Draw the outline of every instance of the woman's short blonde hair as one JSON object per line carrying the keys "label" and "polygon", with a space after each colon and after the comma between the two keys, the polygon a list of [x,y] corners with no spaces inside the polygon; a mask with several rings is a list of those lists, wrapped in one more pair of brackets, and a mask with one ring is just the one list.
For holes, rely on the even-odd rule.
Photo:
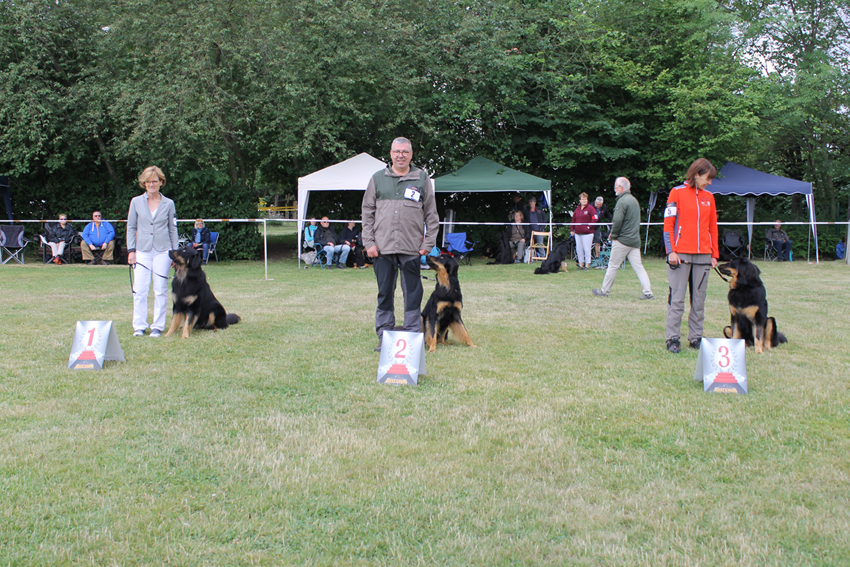
{"label": "woman's short blonde hair", "polygon": [[196,228],[204,226],[204,221],[201,219],[196,219],[195,223],[194,223]]}
{"label": "woman's short blonde hair", "polygon": [[147,181],[151,179],[155,176],[161,181],[162,186],[164,186],[166,182],[166,179],[161,169],[156,166],[148,166],[140,175],[138,179],[139,186],[144,189]]}

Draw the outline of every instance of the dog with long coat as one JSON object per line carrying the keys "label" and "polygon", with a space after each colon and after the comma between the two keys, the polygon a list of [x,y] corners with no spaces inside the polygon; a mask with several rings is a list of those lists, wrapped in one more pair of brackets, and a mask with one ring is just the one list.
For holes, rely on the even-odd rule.
{"label": "dog with long coat", "polygon": [[173,309],[171,325],[165,336],[169,336],[182,326],[182,338],[189,338],[192,329],[225,329],[229,326],[238,323],[241,319],[238,315],[227,312],[212,292],[202,268],[202,256],[193,248],[186,247],[170,251],[169,255],[175,266],[175,275],[172,282],[172,291]]}
{"label": "dog with long coat", "polygon": [[566,259],[569,252],[569,242],[559,242],[552,250],[549,254],[546,260],[543,261],[541,265],[534,270],[534,274],[546,274],[557,273],[561,271],[567,272]]}
{"label": "dog with long coat", "polygon": [[747,346],[755,346],[755,353],[762,353],[764,349],[771,349],[787,341],[786,337],[778,331],[775,318],[768,316],[768,303],[766,299],[766,289],[760,277],[760,269],[746,258],[735,258],[729,262],[717,266],[717,270],[722,274],[730,277],[729,282],[728,302],[731,315],[731,324],[723,329],[725,337],[731,339],[744,339]]}

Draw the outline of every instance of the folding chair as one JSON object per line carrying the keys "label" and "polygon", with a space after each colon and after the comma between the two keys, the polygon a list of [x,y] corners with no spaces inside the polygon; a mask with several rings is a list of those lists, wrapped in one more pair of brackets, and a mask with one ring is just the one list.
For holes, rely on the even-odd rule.
{"label": "folding chair", "polygon": [[327,253],[322,246],[316,246],[316,255],[313,260],[311,267],[318,267],[321,269],[329,269],[334,267],[338,262],[341,252],[334,252],[334,256],[331,263],[330,268],[328,266],[326,262],[327,258]]}
{"label": "folding chair", "polygon": [[[607,270],[610,260],[612,246],[609,241],[603,240],[600,249],[599,256],[591,262],[591,267],[600,269]],[[628,258],[625,258],[618,269],[624,270],[628,262]]]}
{"label": "folding chair", "polygon": [[[0,225],[0,264],[5,264],[12,260],[14,260],[20,264],[25,264],[25,249],[30,240],[24,237],[24,227],[20,225]],[[8,255],[4,260],[3,256],[4,252]]]}
{"label": "folding chair", "polygon": [[219,232],[210,232],[211,240],[209,249],[208,258],[214,255],[217,262],[218,261],[216,250],[217,244],[219,237]]}
{"label": "folding chair", "polygon": [[474,249],[477,242],[472,242],[466,239],[466,235],[465,231],[460,233],[446,233],[447,250],[456,258],[458,262],[471,266],[470,254]]}
{"label": "folding chair", "polygon": [[764,255],[763,257],[764,261],[776,261],[778,257],[776,250],[773,245],[773,242],[769,239],[765,238],[765,242]]}
{"label": "folding chair", "polygon": [[[48,242],[48,238],[54,228],[58,226],[58,223],[52,222],[45,224],[45,232],[39,235],[39,241],[41,246],[42,256],[42,262],[47,263],[49,257],[52,257],[52,250]],[[81,239],[78,233],[75,230],[73,238],[66,238],[63,252],[61,256],[61,260],[68,264],[72,263],[73,257],[73,247],[75,242],[79,242]]]}
{"label": "folding chair", "polygon": [[[536,261],[542,261],[546,260],[551,249],[551,232],[543,232],[531,231],[531,241],[529,245],[530,252],[529,255],[529,263]],[[535,236],[543,237],[543,242],[539,243],[536,240]],[[538,253],[542,253],[542,255],[537,255]]]}
{"label": "folding chair", "polygon": [[743,252],[745,251],[745,243],[741,235],[733,231],[727,231],[723,237],[722,242],[724,249],[730,253],[734,257],[741,257]]}

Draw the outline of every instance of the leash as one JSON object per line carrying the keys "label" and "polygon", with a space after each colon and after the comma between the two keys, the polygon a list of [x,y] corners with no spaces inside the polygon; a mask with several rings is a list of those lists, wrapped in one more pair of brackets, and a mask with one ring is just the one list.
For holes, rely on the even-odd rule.
{"label": "leash", "polygon": [[723,281],[728,283],[729,281],[717,268],[715,265],[714,270]]}
{"label": "leash", "polygon": [[[711,266],[711,263],[693,263],[689,262],[681,261],[677,264],[670,264],[668,259],[667,263],[671,270],[675,270],[679,268],[683,264],[695,266]],[[729,281],[718,269],[716,265],[712,268],[723,281],[728,283]]]}
{"label": "leash", "polygon": [[134,283],[133,272],[136,265],[138,265],[148,270],[153,274],[168,280],[170,276],[163,276],[155,272],[147,266],[138,262],[134,264],[129,264],[128,267],[129,273],[128,273],[130,280],[131,293],[135,295],[134,287]]}

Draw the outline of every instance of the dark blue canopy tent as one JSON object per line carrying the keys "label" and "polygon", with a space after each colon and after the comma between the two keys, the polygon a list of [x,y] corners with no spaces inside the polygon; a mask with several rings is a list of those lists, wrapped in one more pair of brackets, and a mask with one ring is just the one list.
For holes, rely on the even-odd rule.
{"label": "dark blue canopy tent", "polygon": [[[717,177],[708,189],[715,195],[734,195],[747,197],[747,216],[749,243],[748,249],[751,250],[754,216],[755,196],[769,196],[801,194],[805,195],[809,213],[810,235],[814,235],[816,254],[816,261],[819,261],[814,203],[811,183],[794,180],[766,173],[730,162],[727,162],[720,170]],[[647,216],[655,206],[657,193],[652,193],[650,200]]]}
{"label": "dark blue canopy tent", "polygon": [[747,197],[747,217],[749,241],[750,246],[752,241],[755,196],[769,196],[801,194],[805,195],[809,213],[810,235],[814,236],[816,255],[816,261],[819,262],[819,255],[812,184],[765,173],[730,162],[727,162],[719,172],[709,189],[714,195],[735,195]]}

